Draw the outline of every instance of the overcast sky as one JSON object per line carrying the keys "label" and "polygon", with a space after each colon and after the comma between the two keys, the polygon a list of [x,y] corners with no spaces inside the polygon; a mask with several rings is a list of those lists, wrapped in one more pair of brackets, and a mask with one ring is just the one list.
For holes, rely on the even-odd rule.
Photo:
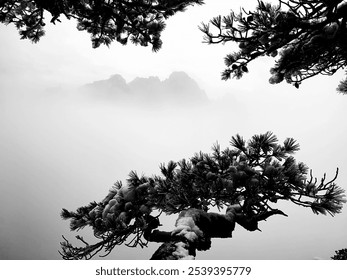
{"label": "overcast sky", "polygon": [[[158,174],[159,163],[190,157],[197,151],[209,152],[211,146],[217,141],[225,148],[232,136],[238,133],[246,137],[272,130],[282,142],[287,137],[296,138],[302,147],[296,158],[312,167],[315,176],[320,177],[326,172],[329,179],[334,176],[336,168],[341,168],[337,183],[343,187],[347,179],[347,165],[346,152],[347,134],[344,124],[346,118],[347,96],[340,95],[334,90],[344,73],[338,73],[333,77],[318,77],[305,82],[299,90],[287,84],[272,86],[268,82],[273,61],[267,57],[249,66],[250,73],[242,79],[225,82],[220,80],[224,55],[234,49],[234,44],[210,46],[201,43],[203,34],[196,28],[202,21],[206,21],[219,14],[226,14],[231,9],[238,9],[241,3],[251,9],[257,1],[206,1],[205,5],[191,8],[167,21],[167,26],[162,36],[164,44],[161,51],[153,54],[150,48],[123,46],[115,43],[108,48],[103,46],[93,50],[88,34],[77,31],[74,21],[64,20],[54,26],[47,24],[46,34],[37,45],[21,40],[13,26],[0,26],[0,157],[0,259],[59,259],[58,251],[62,233],[72,238],[67,222],[60,219],[59,214],[62,207],[73,210],[94,200],[101,200],[115,181],[124,180],[131,169],[147,175]],[[260,225],[262,232],[250,233],[237,227],[231,240],[213,240],[212,250],[198,254],[198,259],[297,259],[330,258],[337,249],[347,248],[347,211],[334,217],[314,215],[310,210],[285,204],[284,208],[289,217],[274,217]],[[158,110],[127,106],[121,109],[113,102],[96,102],[76,95],[77,87],[119,74],[128,82],[137,77],[156,76],[165,81],[173,71],[185,71],[211,99],[207,106],[180,109],[175,107]],[[118,259],[149,258],[158,245],[154,244],[144,250],[121,248],[109,257]],[[167,230],[174,224],[175,216],[167,219]]]}

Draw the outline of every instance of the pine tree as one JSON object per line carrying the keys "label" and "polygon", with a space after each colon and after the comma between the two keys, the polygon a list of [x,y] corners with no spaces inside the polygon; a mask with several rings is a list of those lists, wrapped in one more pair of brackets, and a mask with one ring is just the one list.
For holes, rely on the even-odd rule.
{"label": "pine tree", "polygon": [[[196,251],[211,249],[211,238],[230,238],[237,224],[249,231],[259,230],[259,223],[275,215],[287,216],[282,210],[274,208],[278,201],[289,201],[297,205],[309,208],[316,214],[329,214],[333,216],[341,211],[345,198],[344,190],[334,183],[339,171],[332,180],[327,181],[326,175],[319,182],[305,164],[296,162],[292,154],[299,150],[299,145],[293,138],[288,138],[281,145],[273,133],[268,132],[264,134],[254,135],[247,143],[239,134],[231,138],[230,147],[222,150],[218,144],[214,145],[211,154],[199,152],[188,160],[184,159],[178,162],[171,161],[160,166],[161,175],[149,177],[137,175],[133,170],[124,184],[118,180],[102,202],[93,202],[74,211],[63,209],[61,215],[63,219],[70,219],[70,230],[79,230],[86,226],[92,227],[95,237],[101,241],[91,245],[80,236],[76,236],[85,246],[77,248],[64,237],[61,254],[64,259],[90,259],[101,251],[107,256],[117,245],[124,244],[131,247],[145,247],[149,241],[163,243],[153,255],[151,259],[194,259]],[[159,231],[161,214],[179,214],[175,226],[171,232]],[[225,214],[210,212],[211,208],[226,209]]]}
{"label": "pine tree", "polygon": [[[268,56],[276,59],[274,65],[270,71],[272,75],[269,80],[272,85],[285,81],[298,88],[303,81],[319,74],[326,75],[332,75],[346,66],[347,50],[347,31],[346,27],[347,13],[347,2],[340,0],[302,0],[298,1],[294,0],[278,0],[278,6],[258,0],[258,4],[254,11],[247,11],[243,8],[239,14],[232,11],[229,15],[214,17],[209,24],[203,24],[199,27],[205,35],[205,42],[212,44],[234,42],[238,43],[238,51],[226,55],[225,60],[226,68],[222,74],[222,79],[227,80],[231,78],[241,78],[248,70],[249,63],[262,56]],[[347,81],[343,81],[337,90],[343,94],[347,93],[346,86]]]}
{"label": "pine tree", "polygon": [[123,0],[118,1],[102,0],[26,0],[22,1],[10,0],[0,0],[0,22],[7,24],[13,23],[19,31],[21,39],[28,39],[35,43],[39,41],[44,34],[45,18],[45,11],[49,12],[52,16],[50,22],[53,23],[59,22],[62,15],[69,19],[77,19],[77,29],[85,31],[91,34],[92,46],[96,48],[103,44],[108,46],[111,42],[116,41],[124,45],[129,41],[142,46],[152,45],[153,51],[158,51],[162,44],[160,36],[165,27],[165,20],[171,16],[178,12],[184,11],[188,6],[196,4],[203,4],[203,0],[154,0],[150,1],[144,0],[129,1]]}

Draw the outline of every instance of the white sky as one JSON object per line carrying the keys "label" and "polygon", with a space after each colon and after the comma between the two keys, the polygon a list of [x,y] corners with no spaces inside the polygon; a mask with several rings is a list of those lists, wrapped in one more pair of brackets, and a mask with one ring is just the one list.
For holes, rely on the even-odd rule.
{"label": "white sky", "polygon": [[[257,1],[207,1],[205,5],[191,8],[169,20],[162,37],[164,44],[161,51],[154,53],[148,48],[114,44],[109,48],[92,49],[88,34],[77,31],[73,22],[65,21],[55,26],[47,25],[47,35],[37,44],[20,40],[16,30],[11,26],[0,26],[0,140],[0,258],[56,259],[62,234],[69,235],[68,223],[60,220],[59,213],[62,207],[73,209],[90,201],[102,199],[114,181],[125,178],[131,169],[150,175],[158,172],[159,163],[188,157],[201,150],[208,152],[212,144],[219,141],[224,148],[232,136],[238,133],[246,137],[271,130],[283,141],[286,137],[295,137],[302,146],[297,158],[308,164],[319,178],[324,172],[333,177],[336,167],[340,168],[339,184],[343,185],[347,178],[347,163],[345,147],[347,136],[343,123],[346,116],[347,97],[336,94],[335,89],[344,73],[338,73],[333,77],[318,77],[304,83],[300,90],[286,84],[274,86],[268,84],[269,70],[273,63],[269,58],[258,61],[249,67],[251,72],[241,80],[220,81],[220,72],[224,69],[223,56],[233,49],[233,45],[202,45],[202,34],[196,27],[202,22],[246,4],[251,9]],[[250,259],[311,259],[315,257],[328,258],[333,255],[335,250],[347,247],[347,226],[346,211],[334,218],[314,215],[307,209],[288,207],[289,218],[275,217],[262,225],[263,233],[249,233],[239,228],[235,230],[234,239],[213,241],[212,251],[197,254],[201,258]],[[118,112],[111,103],[107,106],[78,101],[66,97],[74,87],[120,74],[129,82],[136,77],[157,76],[164,80],[174,71],[184,71],[194,78],[211,99],[219,99],[209,111],[197,110],[186,111],[180,115],[175,112],[145,115],[146,112],[129,108]],[[40,94],[44,89],[57,87],[70,89],[56,95]],[[134,258],[134,249],[112,254],[111,258]],[[138,258],[148,258],[158,245],[154,244],[149,250],[135,251]]]}

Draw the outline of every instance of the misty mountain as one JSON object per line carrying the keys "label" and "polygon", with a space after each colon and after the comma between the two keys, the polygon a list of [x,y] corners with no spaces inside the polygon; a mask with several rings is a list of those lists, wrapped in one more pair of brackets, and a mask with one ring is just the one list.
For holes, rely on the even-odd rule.
{"label": "misty mountain", "polygon": [[155,105],[162,105],[166,104],[175,105],[190,105],[206,103],[208,99],[205,91],[200,88],[196,81],[190,77],[184,72],[173,72],[167,79],[161,80],[157,77],[153,76],[146,78],[138,77],[127,83],[125,79],[119,74],[112,75],[109,79],[92,82],[81,87],[82,93],[91,97],[101,100],[118,102],[122,103],[126,103],[130,102],[135,103],[143,103]]}

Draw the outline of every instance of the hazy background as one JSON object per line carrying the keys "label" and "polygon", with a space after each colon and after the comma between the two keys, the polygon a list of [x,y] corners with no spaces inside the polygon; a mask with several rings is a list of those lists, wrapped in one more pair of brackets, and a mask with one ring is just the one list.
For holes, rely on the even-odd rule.
{"label": "hazy background", "polygon": [[[224,55],[233,49],[234,45],[208,46],[202,43],[202,34],[197,27],[201,22],[240,6],[254,7],[256,1],[209,1],[204,6],[191,8],[169,20],[163,34],[164,48],[158,53],[152,53],[149,48],[114,45],[93,50],[87,34],[76,31],[74,22],[63,21],[63,23],[47,27],[47,35],[37,44],[19,40],[18,32],[11,26],[0,26],[0,150],[0,259],[59,259],[59,243],[63,234],[73,241],[74,233],[69,233],[69,223],[60,219],[61,208],[74,209],[95,200],[101,200],[115,181],[125,179],[131,170],[148,175],[159,174],[159,163],[188,158],[198,151],[210,152],[211,145],[218,141],[224,149],[236,132],[248,138],[255,134],[273,131],[282,142],[287,137],[296,138],[302,147],[295,157],[312,168],[315,176],[320,177],[326,172],[329,179],[333,177],[338,166],[341,170],[336,183],[346,188],[347,166],[346,152],[347,134],[344,123],[346,117],[347,97],[337,94],[335,89],[344,73],[338,73],[333,77],[319,77],[306,81],[299,90],[287,84],[268,85],[269,73],[273,60],[265,58],[251,65],[249,74],[242,79],[225,82],[220,80]],[[290,217],[274,217],[260,224],[261,232],[250,233],[237,226],[231,239],[213,240],[211,251],[198,253],[197,259],[297,259],[330,258],[337,249],[347,248],[347,211],[334,217],[314,215],[311,210],[284,204],[284,210]],[[160,244],[150,244],[148,249],[120,248],[108,257],[115,259],[148,259]],[[163,222],[169,231],[176,217],[168,217]],[[78,234],[91,234],[87,229]]]}

